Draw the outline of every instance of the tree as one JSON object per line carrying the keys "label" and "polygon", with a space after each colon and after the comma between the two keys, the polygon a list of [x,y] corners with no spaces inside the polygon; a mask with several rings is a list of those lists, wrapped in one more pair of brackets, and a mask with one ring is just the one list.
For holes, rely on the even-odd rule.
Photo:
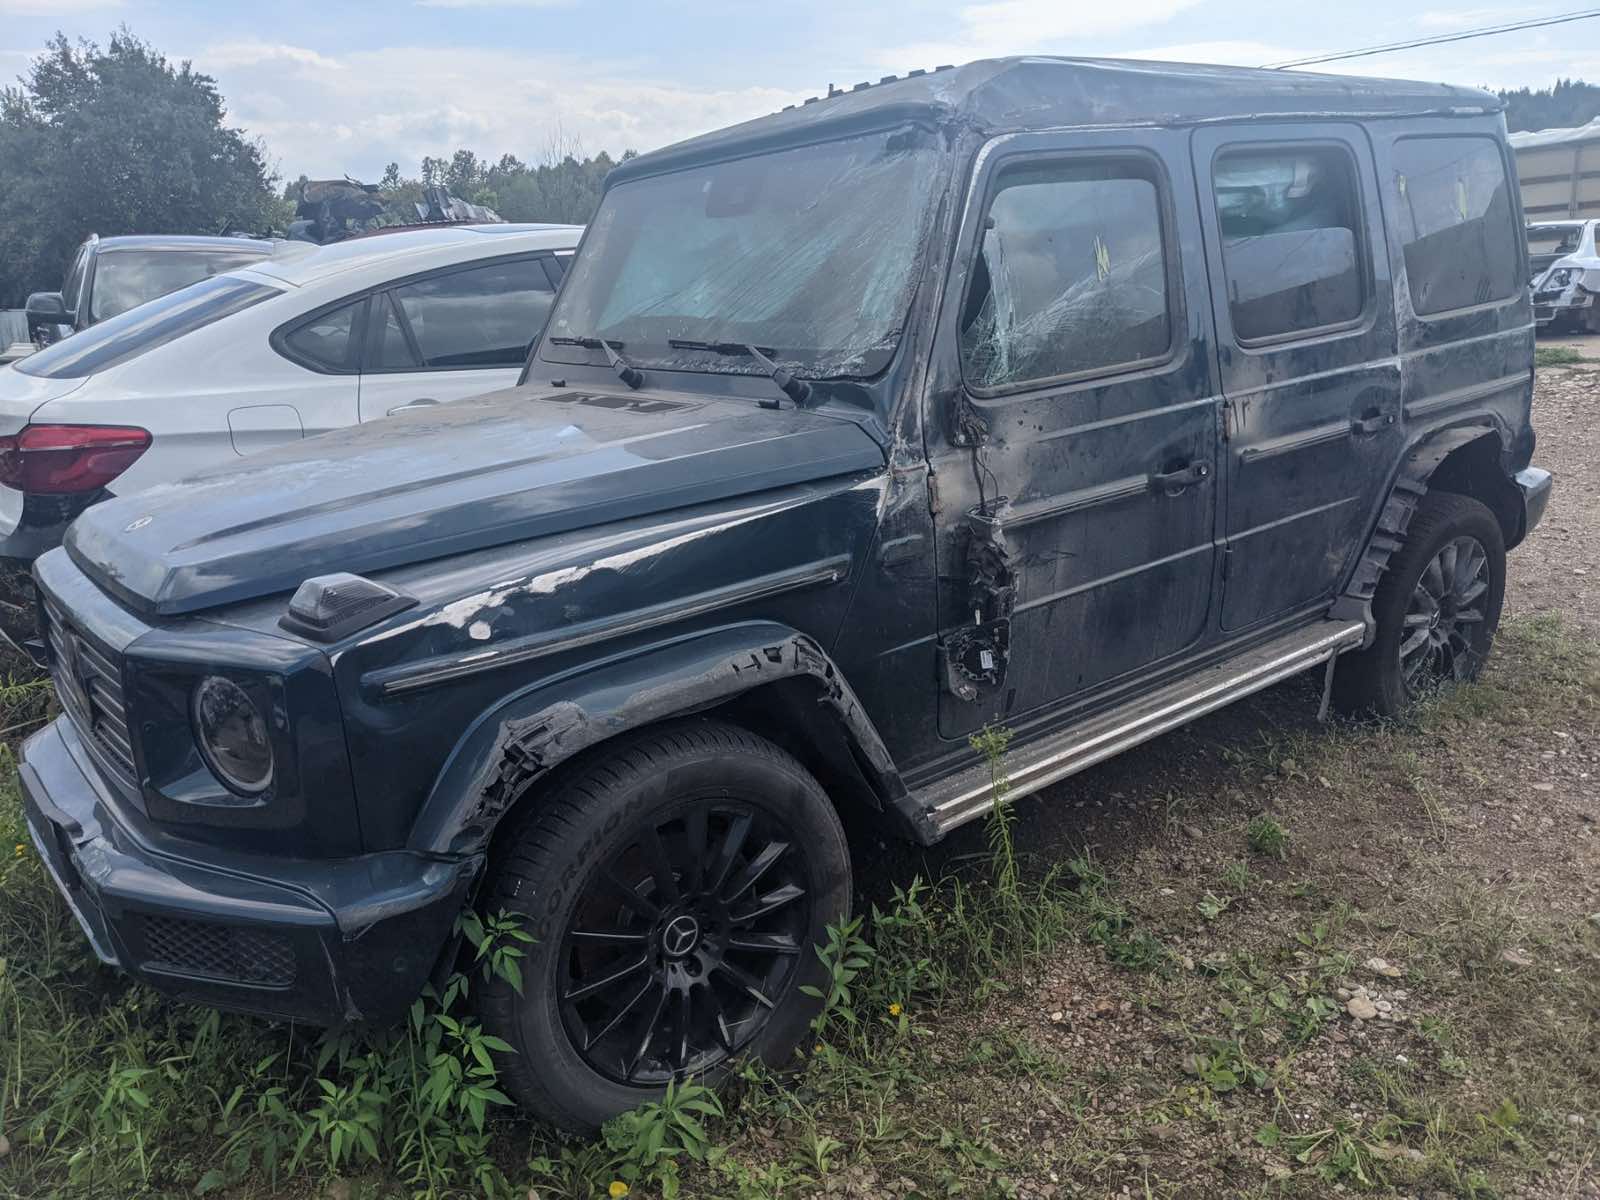
{"label": "tree", "polygon": [[1499,92],[1500,97],[1507,102],[1506,118],[1508,130],[1514,132],[1580,126],[1600,116],[1600,85],[1564,79],[1558,81],[1549,89],[1532,90],[1527,88]]}
{"label": "tree", "polygon": [[105,49],[58,34],[17,85],[0,92],[0,246],[0,304],[18,305],[29,291],[58,288],[64,266],[75,245],[89,234],[262,232],[285,217],[259,142],[224,124],[223,101],[212,78],[194,71],[187,61],[175,65],[124,28],[113,35]]}

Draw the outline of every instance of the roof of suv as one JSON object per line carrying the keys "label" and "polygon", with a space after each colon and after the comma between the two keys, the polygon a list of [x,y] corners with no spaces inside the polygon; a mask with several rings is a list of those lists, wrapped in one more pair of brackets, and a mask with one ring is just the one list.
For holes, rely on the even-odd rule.
{"label": "roof of suv", "polygon": [[1505,106],[1495,95],[1476,89],[1439,84],[1301,72],[1132,60],[1031,56],[984,60],[858,84],[760,118],[691,139],[628,160],[612,171],[613,180],[649,174],[684,161],[719,157],[733,149],[768,143],[782,144],[907,121],[965,122],[990,133],[1089,125],[1186,124],[1261,116],[1337,118],[1496,112]]}
{"label": "roof of suv", "polygon": [[159,235],[117,235],[97,238],[98,252],[122,250],[216,250],[221,249],[257,253],[264,257],[272,253],[275,243],[268,239],[222,236]]}
{"label": "roof of suv", "polygon": [[498,252],[509,254],[524,250],[554,250],[575,248],[583,227],[571,225],[506,223],[479,225],[447,225],[353,238],[323,246],[300,242],[278,242],[271,257],[248,268],[296,287],[362,267],[378,259],[393,260],[399,257],[422,257],[452,248],[472,247],[466,258]]}

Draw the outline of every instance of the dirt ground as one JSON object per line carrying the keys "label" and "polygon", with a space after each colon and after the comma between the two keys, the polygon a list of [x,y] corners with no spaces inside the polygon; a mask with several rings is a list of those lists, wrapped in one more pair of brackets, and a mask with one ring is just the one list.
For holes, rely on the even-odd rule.
{"label": "dirt ground", "polygon": [[1541,369],[1533,418],[1538,439],[1534,462],[1556,473],[1556,486],[1549,512],[1527,542],[1515,552],[1507,594],[1507,615],[1544,612],[1559,613],[1590,636],[1600,638],[1600,333],[1539,338],[1539,347],[1568,347],[1583,356],[1583,361],[1567,367]]}

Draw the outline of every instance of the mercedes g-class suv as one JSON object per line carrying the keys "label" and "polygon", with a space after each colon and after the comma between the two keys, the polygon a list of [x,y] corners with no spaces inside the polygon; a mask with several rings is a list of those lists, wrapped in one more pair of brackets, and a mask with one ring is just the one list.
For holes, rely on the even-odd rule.
{"label": "mercedes g-class suv", "polygon": [[327,1024],[393,1020],[458,952],[451,929],[465,906],[520,915],[531,935],[521,987],[474,987],[484,1023],[511,1046],[500,1077],[526,1106],[564,1126],[587,1129],[687,1074],[715,1080],[746,1054],[782,1061],[805,1032],[822,966],[812,949],[851,904],[851,864],[838,813],[856,809],[925,844],[990,810],[990,775],[968,738],[990,722],[1009,727],[1011,795],[1020,797],[1290,675],[1322,665],[1331,702],[1386,715],[1437,682],[1472,678],[1490,647],[1505,587],[1505,555],[1542,515],[1552,477],[1530,465],[1533,326],[1521,216],[1498,100],[1478,90],[1154,63],[1029,58],[977,63],[851,89],[628,161],[616,169],[519,385],[485,399],[401,414],[88,510],[34,570],[62,717],[25,744],[21,773],[32,834],[102,959],[186,1000]]}

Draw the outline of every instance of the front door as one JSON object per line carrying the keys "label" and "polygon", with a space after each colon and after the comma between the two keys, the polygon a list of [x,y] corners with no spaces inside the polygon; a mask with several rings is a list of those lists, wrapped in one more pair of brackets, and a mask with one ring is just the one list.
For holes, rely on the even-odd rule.
{"label": "front door", "polygon": [[1221,626],[1241,631],[1331,599],[1364,538],[1373,505],[1401,448],[1400,383],[1390,271],[1376,182],[1366,137],[1359,127],[1334,124],[1263,126],[1201,129],[1193,134],[1193,157],[1203,212],[1226,412],[1225,557]]}
{"label": "front door", "polygon": [[1092,688],[1141,672],[1194,646],[1207,635],[1214,568],[1218,410],[1194,189],[1182,133],[1140,132],[1023,135],[998,140],[984,153],[942,308],[935,351],[928,447],[935,480],[941,669],[940,732],[958,738],[985,722],[1043,717]]}

